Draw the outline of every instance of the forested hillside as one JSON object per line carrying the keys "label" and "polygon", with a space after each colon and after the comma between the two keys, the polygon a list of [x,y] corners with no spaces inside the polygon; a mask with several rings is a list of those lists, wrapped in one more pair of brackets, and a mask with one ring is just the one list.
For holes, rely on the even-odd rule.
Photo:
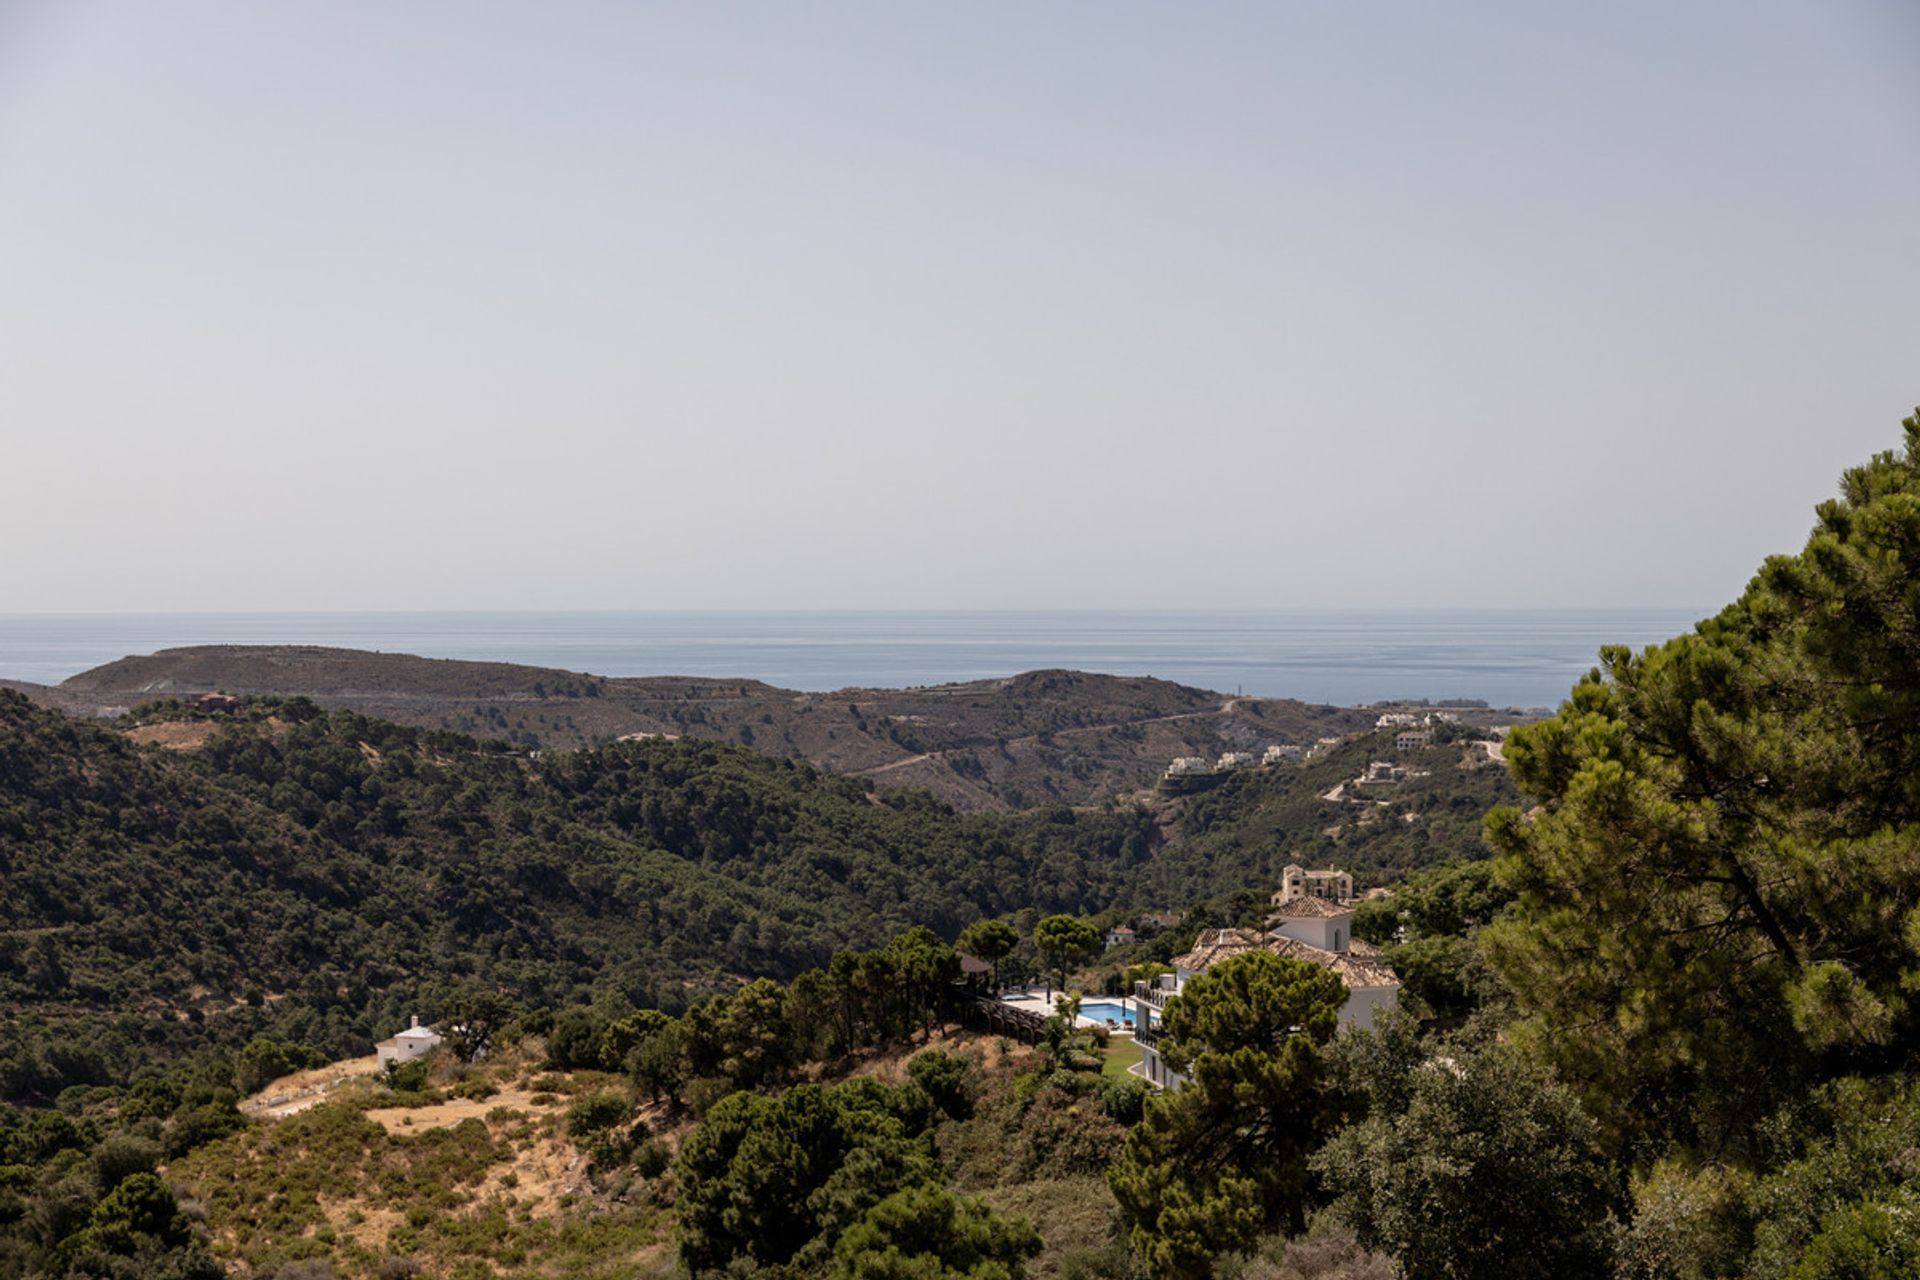
{"label": "forested hillside", "polygon": [[[1447,727],[1436,744],[1393,757],[1406,774],[1355,783],[1389,741],[1366,734],[1303,764],[1244,770],[1198,796],[1148,805],[963,817],[930,799],[691,739],[543,755],[293,702],[255,701],[183,721],[179,706],[150,709],[124,734],[0,697],[0,873],[5,875],[6,1089],[36,1103],[69,1084],[52,1109],[0,1107],[0,1255],[38,1273],[214,1280],[224,1259],[294,1277],[584,1274],[899,1277],[1317,1280],[1894,1280],[1920,1272],[1920,604],[1920,415],[1905,448],[1848,473],[1801,554],[1770,559],[1741,598],[1691,633],[1639,654],[1612,648],[1554,718],[1511,735],[1512,782],[1487,745]],[[1165,940],[1228,912],[1255,918],[1280,859],[1338,863],[1382,880],[1433,863],[1354,919],[1401,977],[1400,1009],[1342,1030],[1346,990],[1331,968],[1254,949],[1188,981],[1146,1036],[1189,1085],[1152,1096],[1125,1072],[1139,1047],[1061,1012],[1026,1051],[960,1032],[953,930],[989,915],[968,945],[1003,959],[1030,945],[1059,980],[1101,947],[1094,921],[1033,913],[1203,902]],[[264,1133],[233,1108],[237,1086],[307,1055],[357,1049],[427,996],[462,1045]],[[502,1062],[473,1069],[472,1013],[506,993],[522,1015],[498,1026]],[[517,1182],[571,1142],[578,1189]],[[1116,950],[1101,967],[1115,983],[1153,973],[1162,956]],[[269,1029],[291,1041],[154,1067]],[[860,1074],[893,1053],[895,1084]],[[211,1207],[197,1228],[180,1197]]]}
{"label": "forested hillside", "polygon": [[454,982],[480,983],[538,1007],[612,990],[638,1005],[672,1008],[745,976],[791,976],[845,945],[864,946],[918,923],[949,937],[983,914],[1169,907],[1271,883],[1287,860],[1335,862],[1376,878],[1479,851],[1479,818],[1512,792],[1476,744],[1432,749],[1432,774],[1394,787],[1391,805],[1330,803],[1320,796],[1392,744],[1373,734],[1312,762],[1243,772],[1212,793],[1160,807],[1048,808],[1015,815],[958,814],[923,794],[710,742],[653,740],[542,754],[292,701],[250,700],[238,713],[196,711],[176,702],[154,703],[112,728],[37,708],[0,692],[0,867],[10,888],[0,908],[0,995],[14,1031],[0,1060],[0,1090],[47,1097],[63,1084],[111,1079],[137,1054],[273,1033],[330,1054],[364,1046],[422,996]]}
{"label": "forested hillside", "polygon": [[436,659],[312,646],[195,646],[118,660],[29,693],[42,704],[84,715],[114,714],[156,698],[217,690],[271,697],[305,696],[322,705],[416,726],[502,738],[522,747],[567,749],[604,744],[633,733],[680,735],[733,743],[837,772],[867,776],[880,785],[923,788],[962,810],[1006,810],[1052,803],[1095,804],[1109,794],[1147,786],[1175,755],[1205,755],[1354,732],[1372,725],[1372,713],[1289,700],[1234,697],[1151,678],[1046,669],[998,679],[907,689],[864,688],[817,694],[778,688],[754,680],[675,677],[615,678],[504,663]]}
{"label": "forested hillside", "polygon": [[[1276,881],[1283,865],[1336,866],[1353,872],[1359,885],[1389,884],[1409,872],[1457,858],[1483,858],[1492,854],[1481,833],[1485,816],[1494,806],[1514,803],[1520,798],[1504,765],[1493,759],[1475,730],[1443,725],[1436,745],[1397,754],[1391,730],[1365,734],[1302,763],[1239,771],[1217,788],[1182,800],[1177,811],[1177,841],[1168,858],[1178,862],[1182,879],[1203,880],[1211,871],[1232,879],[1256,870],[1262,883]],[[1364,788],[1351,785],[1375,761],[1392,761],[1408,771],[1404,780]]]}
{"label": "forested hillside", "polygon": [[558,1005],[604,990],[668,1009],[743,975],[791,976],[845,945],[871,945],[911,924],[926,923],[951,936],[975,917],[1025,908],[1092,910],[1123,896],[1156,841],[1151,821],[1136,811],[962,817],[915,792],[870,799],[864,783],[713,743],[650,741],[531,760],[525,752],[297,703],[263,704],[197,727],[212,734],[191,752],[138,747],[118,732],[0,697],[0,999],[7,1013],[0,1086],[8,1096],[49,1096],[64,1084],[117,1079],[143,1057],[211,1040],[234,1044],[266,1028],[331,1054],[362,1050],[428,990],[459,982],[482,983],[532,1005]]}

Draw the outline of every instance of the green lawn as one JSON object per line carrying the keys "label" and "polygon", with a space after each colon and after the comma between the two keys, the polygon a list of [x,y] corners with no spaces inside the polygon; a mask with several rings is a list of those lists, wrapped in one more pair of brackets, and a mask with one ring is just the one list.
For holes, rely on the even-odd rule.
{"label": "green lawn", "polygon": [[1115,1037],[1110,1043],[1103,1068],[1103,1075],[1110,1079],[1118,1080],[1126,1078],[1129,1069],[1142,1060],[1142,1049],[1132,1038]]}

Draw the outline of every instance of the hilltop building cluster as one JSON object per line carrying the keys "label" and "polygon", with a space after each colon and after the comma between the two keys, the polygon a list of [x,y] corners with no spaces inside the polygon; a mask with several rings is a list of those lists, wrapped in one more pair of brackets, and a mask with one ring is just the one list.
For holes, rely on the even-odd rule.
{"label": "hilltop building cluster", "polygon": [[[1163,776],[1169,780],[1213,778],[1246,769],[1300,761],[1309,753],[1307,748],[1292,743],[1270,743],[1258,754],[1250,750],[1225,752],[1212,761],[1203,756],[1178,756],[1170,762]],[[1317,751],[1339,743],[1339,738],[1321,738],[1317,744]]]}

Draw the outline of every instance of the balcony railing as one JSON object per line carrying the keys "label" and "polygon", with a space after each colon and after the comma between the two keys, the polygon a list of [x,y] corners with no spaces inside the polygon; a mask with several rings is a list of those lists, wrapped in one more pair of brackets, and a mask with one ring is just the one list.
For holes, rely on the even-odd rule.
{"label": "balcony railing", "polygon": [[1133,983],[1133,994],[1136,999],[1157,1010],[1164,1009],[1166,1002],[1177,993],[1140,980]]}

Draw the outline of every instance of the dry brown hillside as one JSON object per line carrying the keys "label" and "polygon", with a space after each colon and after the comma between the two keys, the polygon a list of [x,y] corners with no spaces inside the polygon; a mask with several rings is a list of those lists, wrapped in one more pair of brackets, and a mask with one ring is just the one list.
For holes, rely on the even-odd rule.
{"label": "dry brown hillside", "polygon": [[992,680],[900,690],[851,689],[828,693],[798,693],[751,680],[678,677],[610,678],[546,668],[303,646],[202,646],[121,659],[29,694],[66,710],[103,715],[150,700],[218,690],[239,694],[297,696],[409,724],[452,729],[554,749],[590,745],[637,733],[679,734],[719,739],[872,779],[877,786],[920,786],[965,810],[1085,802],[1150,785],[1173,756],[1294,743],[1371,727],[1371,714],[1283,699],[1234,698],[1161,680],[1048,670]]}

